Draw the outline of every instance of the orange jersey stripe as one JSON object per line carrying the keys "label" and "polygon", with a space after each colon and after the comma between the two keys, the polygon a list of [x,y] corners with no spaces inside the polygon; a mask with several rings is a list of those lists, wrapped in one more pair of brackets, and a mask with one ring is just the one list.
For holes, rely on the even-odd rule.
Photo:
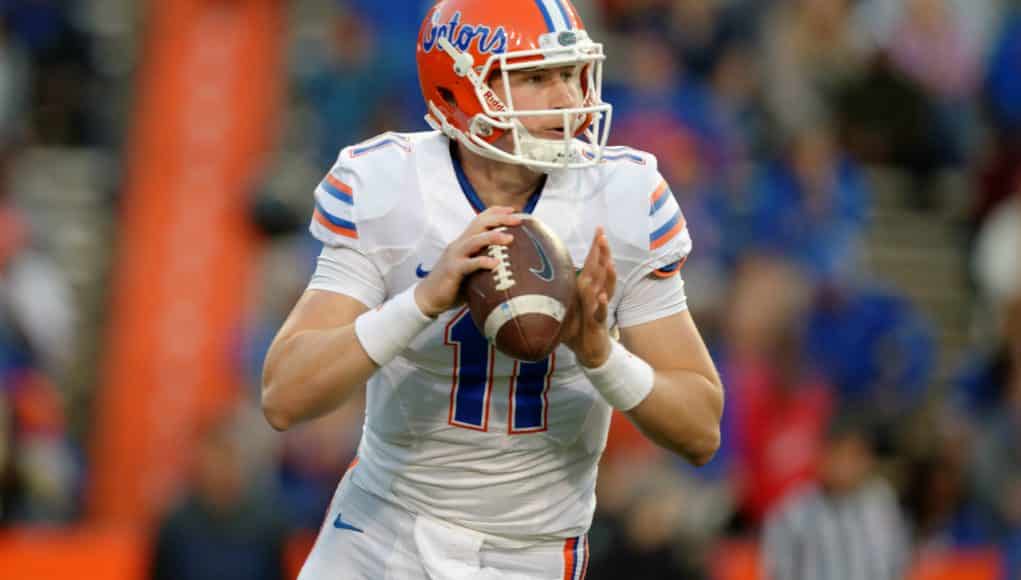
{"label": "orange jersey stripe", "polygon": [[336,225],[332,223],[316,209],[314,212],[314,219],[329,230],[339,235],[354,239],[358,239],[358,235],[356,231]]}
{"label": "orange jersey stripe", "polygon": [[660,278],[668,278],[675,275],[679,274],[683,268],[687,258],[685,255],[676,265],[676,267],[669,271],[663,271],[663,269],[658,269],[653,271],[654,275]]}
{"label": "orange jersey stripe", "polygon": [[686,222],[682,217],[673,228],[650,245],[650,249],[654,250],[664,245],[672,239],[679,233],[682,231],[686,224]]}
{"label": "orange jersey stripe", "polygon": [[350,186],[342,182],[331,174],[327,174],[326,179],[329,183],[341,191],[349,195],[353,195],[352,189]]}
{"label": "orange jersey stripe", "polygon": [[653,205],[661,198],[664,196],[668,189],[668,184],[664,179],[650,197],[650,201]]}

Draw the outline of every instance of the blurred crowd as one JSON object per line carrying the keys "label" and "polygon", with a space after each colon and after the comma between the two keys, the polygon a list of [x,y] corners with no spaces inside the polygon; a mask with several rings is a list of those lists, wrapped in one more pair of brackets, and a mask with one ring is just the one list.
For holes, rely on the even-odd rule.
{"label": "blurred crowd", "polygon": [[20,204],[12,173],[25,151],[32,147],[99,147],[106,144],[100,134],[101,115],[95,114],[91,91],[102,77],[93,66],[91,41],[70,2],[4,1],[0,2],[0,526],[16,523],[67,522],[79,516],[84,474],[83,440],[72,435],[69,423],[71,413],[61,387],[79,346],[75,336],[76,305],[68,277],[40,235],[41,220]]}
{"label": "blurred crowd", "polygon": [[[823,577],[817,566],[841,566],[870,578],[897,578],[924,553],[955,548],[994,547],[1005,562],[1005,577],[1021,577],[1021,160],[1021,1],[1008,0],[576,0],[594,37],[607,43],[609,58],[604,98],[615,106],[611,143],[651,150],[685,213],[695,248],[683,271],[693,315],[710,343],[727,391],[722,450],[708,466],[695,470],[649,443],[618,416],[600,473],[599,502],[591,536],[591,578],[704,578],[712,574],[714,549],[734,539],[760,541],[764,565],[776,580]],[[33,238],[33,223],[7,194],[4,167],[26,146],[49,143],[91,147],[117,147],[83,92],[96,78],[87,35],[75,26],[71,1],[2,0],[0,12],[0,523],[71,522],[81,513],[80,489],[88,474],[82,437],[69,432],[70,410],[58,386],[75,345],[71,331],[75,308],[59,269]],[[358,443],[361,408],[355,404],[284,435],[268,463],[229,459],[261,420],[247,408],[204,431],[193,484],[162,524],[154,575],[226,554],[267,554],[294,530],[314,530]],[[385,130],[425,130],[413,56],[423,1],[330,0],[297,3],[291,46],[289,116],[281,149],[294,150],[321,175],[341,148]],[[954,360],[941,360],[939,324],[901,289],[869,272],[869,234],[878,196],[877,168],[897,174],[896,202],[905,211],[954,225],[970,300],[944,307],[967,312],[971,342]],[[262,357],[276,329],[306,283],[318,248],[304,232],[315,176],[300,190],[282,191],[270,178],[253,198],[253,221],[265,233],[264,276],[237,357],[249,404],[257,400]],[[263,557],[260,571],[220,572],[215,578],[272,578],[279,561]],[[276,506],[272,515],[250,507]]]}

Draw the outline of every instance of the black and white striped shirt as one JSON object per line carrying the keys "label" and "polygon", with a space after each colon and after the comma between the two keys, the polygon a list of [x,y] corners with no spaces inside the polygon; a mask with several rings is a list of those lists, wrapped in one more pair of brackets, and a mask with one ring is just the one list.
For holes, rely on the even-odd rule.
{"label": "black and white striped shirt", "polygon": [[828,495],[817,486],[812,486],[788,500],[766,518],[763,565],[766,580],[899,580],[904,577],[909,562],[910,550],[906,527],[894,492],[885,481],[876,478],[847,495],[839,496]]}

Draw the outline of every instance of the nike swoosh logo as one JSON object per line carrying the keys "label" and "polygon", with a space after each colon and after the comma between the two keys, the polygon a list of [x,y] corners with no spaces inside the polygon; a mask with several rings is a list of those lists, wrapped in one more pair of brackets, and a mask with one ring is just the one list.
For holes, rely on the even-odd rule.
{"label": "nike swoosh logo", "polygon": [[337,529],[354,531],[360,533],[364,533],[363,530],[347,522],[342,519],[342,515],[343,514],[339,513],[333,524],[333,526]]}
{"label": "nike swoosh logo", "polygon": [[416,274],[418,278],[424,278],[429,275],[431,271],[423,269],[422,263],[419,263],[416,269]]}
{"label": "nike swoosh logo", "polygon": [[530,268],[528,270],[542,280],[550,283],[554,277],[554,269],[551,261],[538,241],[528,227],[522,227],[524,231],[529,238],[536,250],[542,263],[540,269]]}

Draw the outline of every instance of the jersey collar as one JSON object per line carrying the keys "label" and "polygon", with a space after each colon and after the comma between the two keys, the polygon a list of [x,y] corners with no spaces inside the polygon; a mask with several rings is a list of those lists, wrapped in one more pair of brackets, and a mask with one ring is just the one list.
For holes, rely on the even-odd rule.
{"label": "jersey collar", "polygon": [[[476,213],[480,213],[486,210],[485,204],[478,195],[475,189],[465,174],[456,145],[455,141],[451,140],[449,146],[450,156],[456,177],[463,193]],[[541,196],[547,182],[548,174],[543,174],[542,178],[534,193],[529,198],[523,209],[523,213],[530,214],[533,212]]]}

